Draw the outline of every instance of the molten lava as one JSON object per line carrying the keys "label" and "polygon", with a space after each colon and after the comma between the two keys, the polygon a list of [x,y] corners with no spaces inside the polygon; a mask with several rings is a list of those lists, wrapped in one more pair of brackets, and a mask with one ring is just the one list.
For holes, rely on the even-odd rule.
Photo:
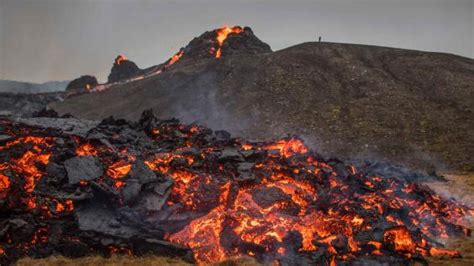
{"label": "molten lava", "polygon": [[123,181],[119,180],[121,179],[130,172],[131,168],[132,168],[131,164],[130,164],[123,160],[120,161],[115,163],[110,166],[107,170],[107,175],[113,179],[115,180],[115,186],[118,188],[123,186],[124,185]]}
{"label": "molten lava", "polygon": [[10,181],[8,177],[0,173],[0,199],[4,198],[6,195],[6,193],[10,186]]}
{"label": "molten lava", "polygon": [[[42,221],[59,217],[59,213],[71,213],[74,209],[74,204],[71,199],[55,198],[37,192],[37,185],[41,182],[45,175],[45,169],[49,163],[56,138],[48,136],[47,137],[39,136],[29,132],[29,129],[23,128],[19,130],[21,135],[12,140],[8,141],[0,146],[0,154],[4,154],[8,150],[14,150],[14,156],[10,157],[8,162],[0,164],[0,199],[4,200],[9,209],[13,209],[18,213],[24,212],[33,213]],[[38,228],[32,236],[32,240],[26,243],[17,243],[22,250],[27,250],[37,245],[48,241],[48,232],[47,228]],[[6,243],[12,242],[7,239]],[[0,202],[0,207],[4,206]]]}
{"label": "molten lava", "polygon": [[240,27],[239,26],[229,27],[226,26],[216,30],[216,39],[218,46],[217,52],[216,52],[215,56],[216,58],[220,58],[222,54],[222,47],[224,42],[227,38],[229,34],[239,34],[243,32],[243,29]]}
{"label": "molten lava", "polygon": [[4,191],[8,189],[10,185],[10,182],[8,177],[2,174],[0,174],[0,191]]}
{"label": "molten lava", "polygon": [[184,52],[185,51],[181,50],[180,51],[176,53],[176,54],[171,57],[166,65],[166,67],[168,67],[174,64],[178,61],[179,61],[182,56],[183,56]]}
{"label": "molten lava", "polygon": [[[415,186],[408,190],[404,184],[376,176],[365,176],[353,166],[347,167],[347,171],[353,176],[351,181],[345,178],[341,179],[331,166],[315,158],[301,140],[296,138],[288,138],[269,143],[244,143],[239,145],[242,151],[271,152],[266,159],[255,164],[254,169],[260,177],[259,182],[247,183],[244,187],[234,183],[220,181],[219,175],[233,175],[225,166],[218,166],[218,173],[209,175],[200,175],[187,170],[179,170],[172,166],[173,161],[183,156],[172,152],[155,157],[147,163],[153,170],[171,175],[175,183],[168,205],[182,204],[185,210],[203,210],[203,199],[217,203],[202,216],[193,220],[182,230],[169,235],[169,240],[192,248],[197,261],[206,263],[219,261],[227,257],[242,255],[256,256],[260,248],[268,254],[277,254],[282,257],[289,252],[307,252],[316,251],[323,247],[333,256],[331,261],[342,260],[365,253],[363,247],[372,246],[372,255],[383,255],[382,243],[374,241],[365,242],[359,239],[359,234],[372,229],[371,225],[383,220],[381,215],[390,209],[407,210],[409,218],[422,228],[430,228],[425,233],[430,237],[446,234],[448,220],[455,221],[466,212],[457,206],[452,210],[445,204],[440,204],[440,199],[425,193],[429,204],[419,200],[410,200],[412,191],[421,189]],[[393,245],[395,251],[407,257],[415,253],[415,247],[423,254],[428,254],[424,238],[420,243],[413,240],[412,232],[403,227],[396,227],[385,232],[384,241],[389,245]],[[288,248],[287,239],[290,232],[295,233],[301,237],[301,246],[293,251]],[[165,141],[166,129],[152,129],[152,135],[159,141]],[[388,215],[386,219],[390,225],[405,224],[400,218]],[[426,215],[433,215],[439,221],[444,220],[439,227],[426,220]],[[224,244],[229,237],[242,244],[231,248]],[[202,151],[201,157],[208,158],[212,148]],[[189,128],[189,137],[199,133],[199,129]],[[359,185],[376,190],[372,192],[356,189]],[[201,190],[205,183],[208,187],[217,186],[218,190],[213,189]],[[346,243],[347,249],[341,250],[336,243]],[[264,195],[272,195],[276,199],[268,201]],[[198,159],[188,161],[189,168]],[[431,212],[426,213],[421,210],[421,205]],[[450,218],[440,218],[449,212]],[[252,250],[252,246],[259,248]]]}
{"label": "molten lava", "polygon": [[97,155],[97,151],[95,149],[91,144],[87,143],[84,144],[80,146],[76,149],[76,154],[79,156],[93,156]]}
{"label": "molten lava", "polygon": [[430,247],[429,253],[431,256],[444,257],[460,257],[461,255],[459,251],[451,250],[443,248]]}
{"label": "molten lava", "polygon": [[[470,210],[461,204],[440,197],[424,186],[404,179],[365,174],[362,169],[334,160],[326,161],[307,147],[301,139],[294,137],[268,142],[247,142],[242,140],[222,137],[203,127],[182,125],[175,121],[153,122],[142,119],[139,125],[108,121],[90,131],[91,139],[23,126],[15,127],[7,122],[0,124],[3,133],[14,137],[0,145],[0,156],[5,162],[0,163],[0,204],[5,204],[15,218],[20,212],[31,218],[35,225],[29,232],[29,238],[11,239],[15,232],[8,232],[0,240],[1,251],[5,254],[25,254],[40,247],[48,247],[60,240],[80,244],[90,250],[97,249],[98,241],[86,242],[88,232],[76,231],[77,235],[57,226],[59,221],[70,221],[68,228],[77,228],[75,212],[93,203],[107,208],[111,213],[116,210],[141,231],[149,226],[163,239],[190,248],[199,264],[218,262],[226,258],[245,255],[254,257],[260,261],[283,261],[286,257],[315,258],[314,264],[336,265],[340,261],[350,262],[365,257],[375,258],[393,257],[403,261],[428,256],[460,256],[459,252],[443,248],[435,239],[470,234],[469,230],[459,224]],[[96,161],[103,169],[93,178],[70,183],[64,169],[67,160]],[[108,253],[134,253],[134,247],[121,237],[122,246],[112,246],[113,241],[104,241]],[[155,209],[143,211],[135,205],[143,200]],[[125,202],[124,192],[135,195]],[[50,195],[45,194],[52,187],[59,189]],[[120,224],[114,220],[112,229],[120,228]],[[86,196],[80,197],[75,194],[83,190]],[[139,177],[133,182],[129,181],[135,173]],[[101,190],[96,198],[90,193]]]}
{"label": "molten lava", "polygon": [[265,146],[264,149],[269,150],[277,150],[281,153],[280,154],[287,158],[293,155],[298,154],[304,154],[308,152],[308,149],[301,140],[297,139],[291,139],[289,140],[280,140],[275,142],[275,143]]}
{"label": "molten lava", "polygon": [[115,58],[115,64],[120,65],[123,61],[128,60],[126,56],[121,54],[119,55]]}
{"label": "molten lava", "polygon": [[406,227],[402,226],[397,226],[399,227],[394,227],[389,229],[384,232],[384,242],[388,244],[392,245],[394,250],[397,251],[409,253],[413,251],[416,247],[416,243],[414,242],[412,237],[411,234]]}

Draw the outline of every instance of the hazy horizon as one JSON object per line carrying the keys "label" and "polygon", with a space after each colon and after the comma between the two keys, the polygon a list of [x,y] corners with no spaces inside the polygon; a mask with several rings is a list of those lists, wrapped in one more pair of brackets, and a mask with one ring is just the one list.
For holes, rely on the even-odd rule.
{"label": "hazy horizon", "polygon": [[101,81],[105,81],[116,55],[123,53],[141,68],[162,63],[193,38],[206,31],[226,25],[250,26],[261,40],[269,44],[273,50],[280,50],[303,42],[316,41],[319,35],[328,42],[354,43],[448,53],[474,58],[474,0],[326,0],[271,1],[229,0],[130,1],[126,0],[73,1],[69,0],[0,0],[0,79],[41,83],[54,80],[70,80],[86,74],[95,75]]}

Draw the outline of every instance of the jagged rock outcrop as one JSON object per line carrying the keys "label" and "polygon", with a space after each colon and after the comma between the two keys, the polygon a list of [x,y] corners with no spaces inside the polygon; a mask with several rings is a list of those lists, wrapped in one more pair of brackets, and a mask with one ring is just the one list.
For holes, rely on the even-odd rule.
{"label": "jagged rock outcrop", "polygon": [[129,60],[123,55],[118,55],[120,56],[117,56],[112,67],[111,72],[108,77],[108,83],[118,82],[119,81],[131,78],[140,74],[142,71],[135,63]]}
{"label": "jagged rock outcrop", "polygon": [[95,76],[88,75],[84,75],[74,80],[73,80],[68,84],[66,88],[66,92],[65,96],[68,97],[89,92],[91,90],[98,85],[98,82]]}

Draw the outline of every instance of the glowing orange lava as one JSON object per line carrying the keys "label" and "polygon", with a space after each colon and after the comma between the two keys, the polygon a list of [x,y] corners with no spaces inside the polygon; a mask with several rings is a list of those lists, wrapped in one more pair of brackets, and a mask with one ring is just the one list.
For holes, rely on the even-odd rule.
{"label": "glowing orange lava", "polygon": [[460,257],[461,255],[459,251],[447,249],[443,248],[431,247],[429,251],[429,252],[431,256],[444,257]]}
{"label": "glowing orange lava", "polygon": [[295,154],[304,154],[308,152],[308,149],[301,140],[293,138],[292,139],[286,140],[280,140],[272,144],[270,144],[264,147],[265,149],[270,150],[279,150],[281,154],[285,157],[289,157]]}
{"label": "glowing orange lava", "polygon": [[0,198],[2,198],[2,194],[10,187],[10,181],[8,177],[2,174],[0,174]]}
{"label": "glowing orange lava", "polygon": [[220,58],[222,54],[222,50],[221,49],[224,42],[227,38],[229,34],[233,33],[235,34],[239,34],[243,32],[243,29],[240,27],[239,26],[229,27],[226,26],[219,29],[217,29],[216,34],[217,35],[216,38],[218,44],[218,48],[215,56],[216,58]]}
{"label": "glowing orange lava", "polygon": [[183,56],[184,52],[185,51],[181,50],[180,51],[176,53],[176,54],[171,57],[166,66],[167,67],[168,67],[174,64]]}
{"label": "glowing orange lava", "polygon": [[126,56],[122,54],[121,54],[117,56],[115,60],[115,64],[120,65],[123,61],[128,60]]}
{"label": "glowing orange lava", "polygon": [[409,253],[413,251],[415,249],[416,245],[410,233],[405,226],[400,226],[398,227],[394,227],[389,229],[384,232],[384,242],[391,244],[392,244],[395,251],[400,251]]}
{"label": "glowing orange lava", "polygon": [[121,187],[125,184],[124,183],[121,179],[122,178],[129,173],[132,167],[132,165],[122,160],[111,165],[107,170],[107,175],[115,180],[115,186],[117,187]]}
{"label": "glowing orange lava", "polygon": [[[44,195],[44,185],[53,180],[49,166],[59,165],[74,156],[94,156],[106,170],[105,174],[93,180],[82,181],[74,187],[65,179],[66,188],[84,190],[89,186],[115,187],[113,192],[120,196],[126,186],[131,171],[139,173],[135,160],[141,160],[156,174],[157,180],[143,186],[142,191],[163,195],[162,208],[158,212],[168,213],[171,218],[157,221],[163,227],[164,239],[190,248],[198,264],[213,263],[231,257],[246,255],[261,260],[277,261],[287,256],[310,256],[319,252],[324,255],[320,264],[335,265],[342,260],[350,264],[352,259],[365,256],[391,256],[406,259],[422,256],[459,256],[459,252],[443,248],[432,239],[470,233],[460,222],[471,210],[453,201],[446,200],[419,184],[396,178],[364,174],[364,169],[330,160],[326,161],[312,151],[298,137],[289,137],[270,142],[244,142],[238,139],[219,139],[205,128],[194,125],[185,126],[175,122],[157,122],[144,131],[153,140],[138,148],[129,143],[124,146],[118,130],[110,133],[109,142],[72,137],[59,143],[58,138],[66,138],[63,134],[52,137],[38,137],[24,129],[12,140],[0,145],[0,150],[10,161],[0,164],[0,195],[9,193],[9,204],[17,204],[27,213],[41,213],[40,220],[57,219],[73,214],[75,207],[80,208],[82,201]],[[49,228],[38,228],[30,233],[29,246],[48,242]],[[108,246],[111,253],[132,253],[127,247]],[[155,214],[148,211],[141,216],[151,220]],[[117,204],[127,204],[117,195]],[[71,151],[63,153],[65,146]]]}
{"label": "glowing orange lava", "polygon": [[87,143],[84,144],[80,146],[76,149],[76,155],[81,156],[93,156],[97,155],[97,151],[96,150],[91,144]]}

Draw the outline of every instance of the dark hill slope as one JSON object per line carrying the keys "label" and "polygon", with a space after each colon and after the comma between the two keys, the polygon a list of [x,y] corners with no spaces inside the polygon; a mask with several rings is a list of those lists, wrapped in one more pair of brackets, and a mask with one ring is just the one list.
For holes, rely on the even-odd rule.
{"label": "dark hill slope", "polygon": [[146,79],[119,85],[103,92],[85,95],[52,104],[53,108],[61,114],[70,113],[76,116],[91,119],[100,119],[109,116],[137,119],[144,109],[153,108],[157,116],[164,117],[174,116],[188,122],[197,121],[216,129],[226,129],[235,134],[251,138],[269,138],[290,133],[302,135],[323,154],[330,156],[391,160],[411,166],[430,167],[434,165],[439,169],[474,170],[474,60],[447,54],[431,53],[381,47],[327,43],[306,43],[275,52],[255,55],[238,55],[217,59],[213,58],[178,62],[166,72]]}

